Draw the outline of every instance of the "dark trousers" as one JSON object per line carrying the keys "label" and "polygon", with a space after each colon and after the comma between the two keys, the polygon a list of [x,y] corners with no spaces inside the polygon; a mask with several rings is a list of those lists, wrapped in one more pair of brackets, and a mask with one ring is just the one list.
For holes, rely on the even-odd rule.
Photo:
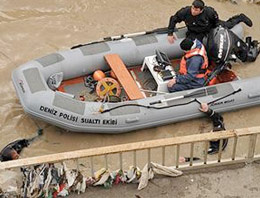
{"label": "dark trousers", "polygon": [[219,24],[223,26],[224,27],[229,28],[227,29],[232,29],[235,25],[241,22],[241,18],[240,15],[236,15],[230,18],[226,21],[219,20]]}

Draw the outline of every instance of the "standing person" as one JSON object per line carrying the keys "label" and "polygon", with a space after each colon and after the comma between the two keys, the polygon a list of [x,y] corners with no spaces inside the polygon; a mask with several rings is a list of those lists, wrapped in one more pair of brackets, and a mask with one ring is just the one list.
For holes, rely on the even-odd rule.
{"label": "standing person", "polygon": [[217,12],[212,7],[206,6],[202,0],[194,0],[191,6],[187,6],[183,8],[176,12],[176,14],[170,17],[168,29],[168,39],[169,43],[173,43],[176,38],[173,33],[174,33],[176,24],[184,21],[188,29],[186,35],[188,38],[200,40],[202,42],[204,36],[206,36],[210,31],[212,29],[220,25],[230,29],[240,22],[243,22],[250,27],[253,25],[252,22],[246,15],[242,14],[234,16],[226,21],[220,21]]}
{"label": "standing person", "polygon": [[185,55],[182,58],[180,63],[180,67],[179,74],[177,74],[175,78],[170,80],[168,83],[168,88],[169,92],[173,92],[186,90],[191,89],[198,88],[203,86],[205,82],[206,73],[208,65],[208,60],[205,48],[203,44],[198,40],[197,39],[194,41],[188,38],[186,38],[180,43],[180,47],[185,51]]}
{"label": "standing person", "polygon": [[[201,103],[199,110],[207,114],[208,117],[212,120],[213,124],[213,132],[226,130],[224,125],[224,121],[222,116],[216,112],[209,108],[209,106],[205,103]],[[216,140],[218,141],[210,141],[210,145],[208,150],[208,154],[213,154],[218,153],[220,144],[220,140]],[[228,143],[228,139],[223,139],[222,151],[225,149]]]}

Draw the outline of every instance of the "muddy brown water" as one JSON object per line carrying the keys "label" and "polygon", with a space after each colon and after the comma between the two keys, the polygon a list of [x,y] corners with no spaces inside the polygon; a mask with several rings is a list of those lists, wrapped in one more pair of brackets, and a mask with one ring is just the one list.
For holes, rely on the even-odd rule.
{"label": "muddy brown water", "polygon": [[[43,1],[27,0],[1,0],[0,7],[0,125],[0,149],[8,143],[19,138],[28,138],[34,135],[37,128],[33,120],[25,114],[20,104],[11,81],[11,72],[20,65],[32,59],[60,50],[69,49],[71,46],[96,40],[109,36],[144,31],[167,26],[169,17],[180,8],[186,5],[190,5],[192,1],[188,0],[179,1],[175,0],[133,0],[129,1],[119,0],[47,0]],[[50,126],[44,130],[44,134],[21,153],[23,157],[28,157],[60,152],[126,143],[202,133],[211,131],[211,124],[206,118],[202,118],[169,125],[136,131],[117,135],[89,134],[66,132],[54,126]],[[245,27],[245,35],[250,35],[256,39],[260,39],[260,6],[243,2],[236,5],[226,2],[220,2],[213,0],[207,0],[206,4],[215,7],[221,19],[227,19],[235,14],[243,12],[251,18],[254,24],[252,28]],[[259,125],[260,113],[260,106],[223,114],[227,129],[250,127]],[[240,63],[235,63],[233,69],[241,78],[245,78],[260,75],[260,58],[256,62],[244,64]],[[47,125],[43,122],[36,122],[42,127]]]}

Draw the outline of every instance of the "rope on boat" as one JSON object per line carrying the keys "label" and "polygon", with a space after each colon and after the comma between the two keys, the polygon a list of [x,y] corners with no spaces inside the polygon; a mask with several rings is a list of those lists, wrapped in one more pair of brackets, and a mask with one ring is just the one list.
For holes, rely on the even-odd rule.
{"label": "rope on boat", "polygon": [[104,113],[109,112],[116,109],[123,107],[130,106],[134,106],[141,107],[149,109],[164,109],[173,107],[186,105],[194,102],[197,102],[197,100],[195,99],[191,101],[185,103],[172,105],[168,106],[159,107],[153,106],[144,105],[136,104],[126,104],[118,106],[108,109],[102,110],[101,108],[100,113]]}
{"label": "rope on boat", "polygon": [[[196,99],[198,98],[194,98],[194,99],[190,101],[185,103],[169,105],[169,106],[158,107],[150,105],[133,104],[125,104],[121,105],[108,109],[102,110],[104,109],[100,108],[100,113],[106,113],[114,110],[120,108],[129,106],[133,106],[145,108],[150,109],[157,109],[157,110],[170,108],[174,107],[187,105],[192,103],[195,102],[199,104],[201,104],[201,102]],[[243,90],[240,88],[237,90],[233,91],[233,92],[221,97],[214,100],[210,102],[208,102],[209,105],[225,98],[235,94]]]}
{"label": "rope on boat", "polygon": [[212,101],[207,104],[209,105],[218,101],[227,97],[231,95],[233,95],[243,90],[240,88],[239,89],[231,93],[219,98]]}

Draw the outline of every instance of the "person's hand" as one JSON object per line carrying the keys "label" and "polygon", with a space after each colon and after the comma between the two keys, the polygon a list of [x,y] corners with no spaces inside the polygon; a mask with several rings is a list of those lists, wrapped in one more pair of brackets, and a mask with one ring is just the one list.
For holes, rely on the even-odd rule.
{"label": "person's hand", "polygon": [[171,44],[173,44],[176,39],[175,35],[174,34],[172,35],[168,35],[168,42]]}
{"label": "person's hand", "polygon": [[207,111],[208,113],[209,107],[207,103],[201,103],[201,105],[199,109],[201,111],[206,113]]}
{"label": "person's hand", "polygon": [[176,79],[174,78],[170,80],[167,85],[168,87],[172,87],[175,83],[176,85]]}

